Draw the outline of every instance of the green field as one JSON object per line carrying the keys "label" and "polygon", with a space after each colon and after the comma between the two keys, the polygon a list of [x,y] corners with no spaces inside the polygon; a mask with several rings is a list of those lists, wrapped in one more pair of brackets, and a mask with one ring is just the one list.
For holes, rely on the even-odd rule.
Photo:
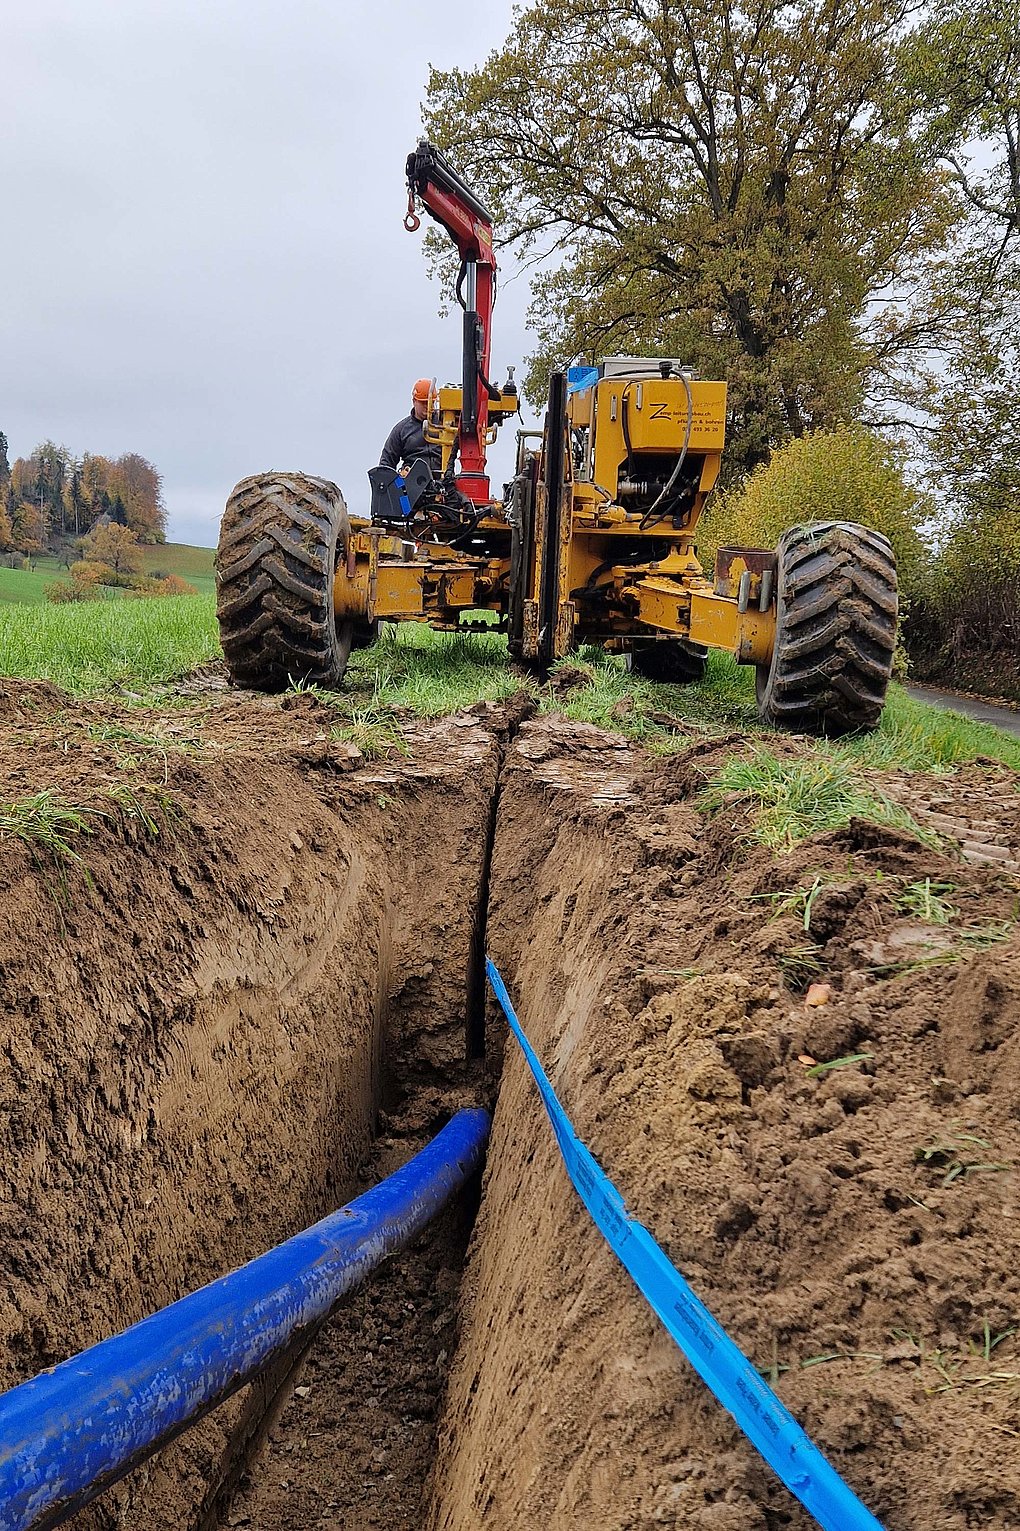
{"label": "green field", "polygon": [[[354,654],[344,687],[323,697],[335,711],[336,726],[365,746],[390,744],[401,737],[403,715],[438,716],[482,700],[502,700],[526,686],[540,706],[623,734],[666,753],[697,735],[733,731],[765,741],[769,734],[756,715],[753,672],[720,653],[712,655],[704,681],[685,687],[661,685],[627,672],[621,660],[594,648],[582,648],[555,667],[563,672],[549,687],[509,665],[505,638],[495,634],[442,635],[416,622],[385,626],[379,643]],[[148,569],[178,573],[209,592],[198,596],[150,599],[120,599],[64,605],[46,603],[40,591],[62,572],[53,560],[40,560],[35,571],[0,570],[0,675],[51,680],[75,695],[122,687],[143,692],[221,655],[213,600],[212,551],[174,544],[146,550]],[[892,685],[879,729],[868,735],[818,742],[815,748],[832,759],[834,771],[849,761],[856,769],[940,770],[984,755],[1020,770],[1020,740],[996,728],[913,700],[900,685]]]}
{"label": "green field", "polygon": [[[145,574],[175,574],[193,584],[200,595],[212,595],[215,589],[213,565],[214,550],[184,544],[168,543],[141,548]],[[44,601],[46,587],[54,581],[68,577],[67,565],[54,557],[47,556],[32,560],[32,569],[11,569],[0,565],[0,605],[6,602],[27,605]],[[110,589],[106,594],[109,599],[119,599],[124,592]]]}
{"label": "green field", "polygon": [[31,607],[23,603],[0,604],[0,675],[50,680],[73,694],[85,694],[121,686],[139,689],[163,683],[198,664],[221,655],[212,595],[141,599],[127,599],[55,605],[42,601]]}
{"label": "green field", "polygon": [[175,574],[191,583],[201,595],[211,595],[215,593],[214,550],[184,544],[168,543],[162,545],[148,546],[143,549],[143,566],[146,573],[152,575]]}

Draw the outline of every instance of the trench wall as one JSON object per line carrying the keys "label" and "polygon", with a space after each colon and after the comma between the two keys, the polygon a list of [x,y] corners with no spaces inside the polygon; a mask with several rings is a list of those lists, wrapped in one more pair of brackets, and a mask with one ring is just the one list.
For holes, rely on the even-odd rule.
{"label": "trench wall", "polygon": [[[1015,1338],[1020,1301],[1016,1230],[1020,937],[1008,924],[999,943],[951,966],[896,964],[904,943],[932,940],[931,928],[898,914],[889,885],[951,885],[970,925],[1008,917],[1013,885],[898,831],[858,821],[778,856],[747,842],[741,809],[706,820],[695,805],[706,776],[732,751],[734,741],[704,739],[658,762],[581,726],[546,717],[523,725],[503,773],[491,873],[487,942],[569,1118],[639,1217],[754,1364],[770,1369],[783,1401],[888,1531],[1017,1526]],[[667,1524],[693,1531],[808,1531],[811,1522],[695,1376],[606,1246],[572,1188],[519,1048],[509,1041],[462,1297],[462,1325],[436,1464],[429,1531],[521,1531],[530,1526],[621,1531]],[[809,1008],[785,964],[805,951],[804,914],[777,911],[775,891],[816,887],[809,932],[817,970],[833,981],[829,1003]],[[930,1167],[963,1132],[995,1158],[981,1169]],[[861,1053],[860,1065],[820,1072],[807,1065]],[[493,1009],[489,1035],[494,1059],[507,1029]]]}
{"label": "trench wall", "polygon": [[[343,1200],[370,1142],[379,1109],[409,1070],[454,1085],[463,1075],[464,991],[498,748],[489,732],[474,726],[460,731],[437,765],[341,774],[330,760],[179,762],[166,788],[174,810],[154,839],[134,821],[101,823],[85,848],[86,866],[55,867],[19,847],[6,847],[0,870],[0,1001],[5,1059],[0,1076],[0,1259],[7,1277],[0,1303],[0,1384],[10,1386],[263,1251]],[[79,1526],[185,1527],[217,1473],[242,1394],[75,1518]]]}
{"label": "trench wall", "polygon": [[[573,1192],[519,1049],[503,1042],[506,1024],[489,1004],[489,1056],[503,1067],[481,1202],[462,1292],[463,1331],[454,1364],[435,1475],[430,1531],[464,1531],[477,1526],[634,1527],[652,1522],[633,1517],[645,1489],[643,1456],[660,1456],[676,1404],[676,1351],[640,1303]],[[626,1011],[615,980],[635,964],[629,941],[633,876],[644,850],[624,828],[616,800],[629,797],[628,750],[594,731],[546,723],[525,726],[504,772],[492,864],[487,945],[519,1005],[520,1016],[579,1132],[598,1141],[601,1066],[592,1016],[614,1023]],[[635,1139],[642,1134],[637,1103],[630,1122]]]}

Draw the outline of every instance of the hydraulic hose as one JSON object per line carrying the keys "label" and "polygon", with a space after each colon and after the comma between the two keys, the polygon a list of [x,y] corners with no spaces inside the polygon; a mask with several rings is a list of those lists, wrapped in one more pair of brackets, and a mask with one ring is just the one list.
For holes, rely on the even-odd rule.
{"label": "hydraulic hose", "polygon": [[255,1260],[0,1397],[0,1526],[5,1531],[40,1531],[60,1523],[248,1381],[315,1324],[391,1252],[409,1242],[436,1215],[480,1165],[490,1125],[487,1111],[462,1109],[420,1153],[370,1191]]}
{"label": "hydraulic hose", "polygon": [[[687,402],[687,417],[685,435],[681,451],[671,477],[654,502],[644,514],[640,523],[640,529],[645,530],[649,524],[654,513],[672,491],[677,481],[687,455],[692,432],[693,418],[693,397],[689,380],[682,371],[679,375],[685,387]],[[662,514],[667,514],[668,510]]]}

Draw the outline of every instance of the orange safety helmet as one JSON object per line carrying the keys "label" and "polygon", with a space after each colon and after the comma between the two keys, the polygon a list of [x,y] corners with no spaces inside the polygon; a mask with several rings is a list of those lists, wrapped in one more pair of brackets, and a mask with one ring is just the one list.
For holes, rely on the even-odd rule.
{"label": "orange safety helmet", "polygon": [[414,383],[412,391],[412,401],[427,403],[431,392],[431,380],[427,378],[420,378]]}

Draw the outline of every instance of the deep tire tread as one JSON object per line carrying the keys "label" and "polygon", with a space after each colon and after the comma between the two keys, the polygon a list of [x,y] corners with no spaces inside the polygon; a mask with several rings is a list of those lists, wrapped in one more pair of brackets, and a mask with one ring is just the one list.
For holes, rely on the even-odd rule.
{"label": "deep tire tread", "polygon": [[296,683],[333,686],[342,678],[351,647],[351,625],[346,623],[338,633],[333,610],[333,579],[339,548],[345,546],[350,533],[346,507],[339,489],[328,480],[277,472],[245,478],[234,489],[225,509],[216,561],[217,611],[223,649],[232,681],[237,685],[276,692]]}
{"label": "deep tire tread", "polygon": [[781,537],[778,552],[777,611],[775,648],[770,666],[759,666],[757,684],[759,712],[765,721],[794,730],[834,735],[877,727],[892,671],[898,610],[897,575],[891,546],[882,534],[852,523],[828,522],[794,528]]}

